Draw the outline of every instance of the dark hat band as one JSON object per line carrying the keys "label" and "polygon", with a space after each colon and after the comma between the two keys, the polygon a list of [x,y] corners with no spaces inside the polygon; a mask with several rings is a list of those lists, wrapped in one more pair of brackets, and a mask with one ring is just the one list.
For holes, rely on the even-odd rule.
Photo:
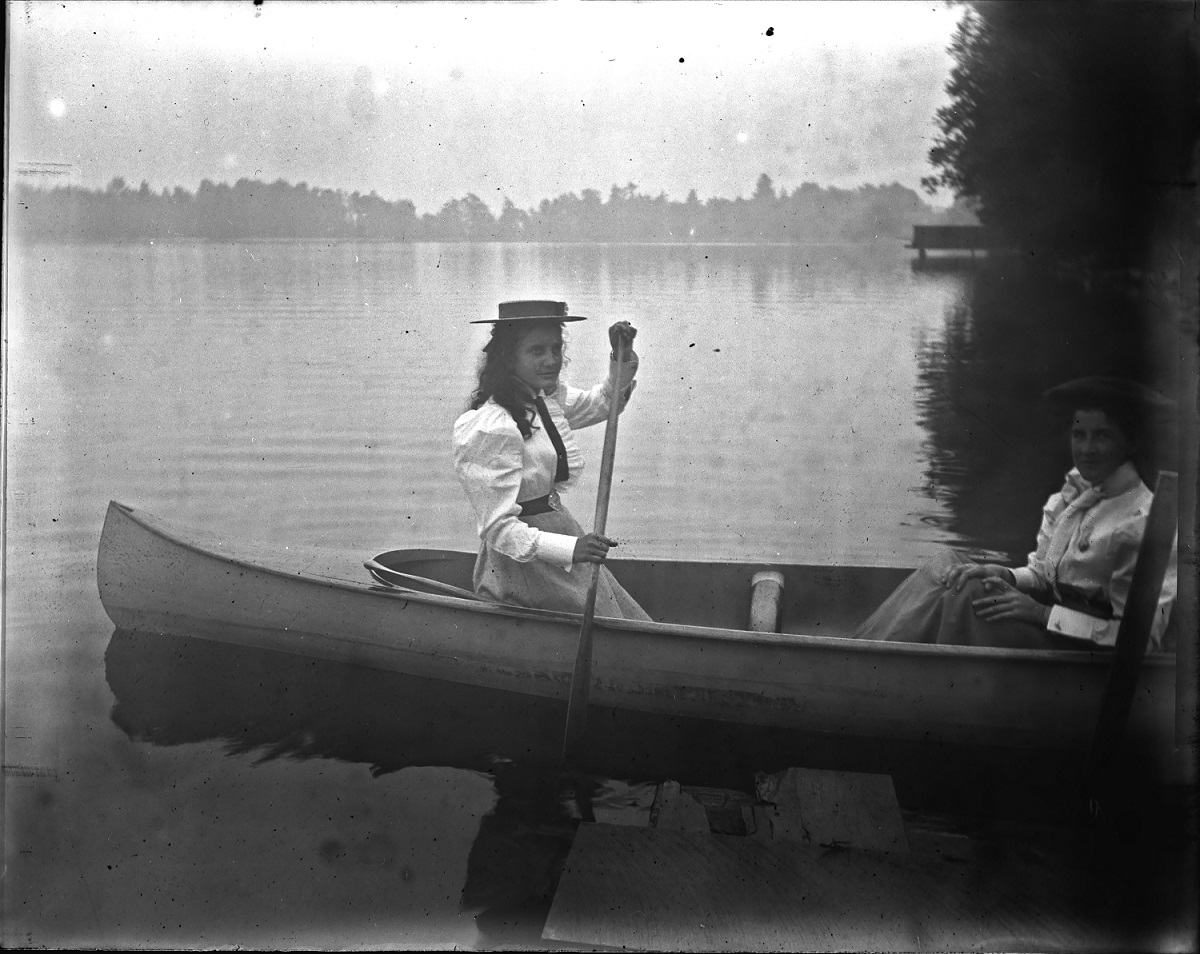
{"label": "dark hat band", "polygon": [[494,324],[502,322],[517,321],[550,320],[565,322],[586,320],[586,316],[568,314],[566,303],[559,301],[537,300],[519,300],[499,303],[498,318],[473,320],[471,324]]}
{"label": "dark hat band", "polygon": [[1164,412],[1174,407],[1174,402],[1152,389],[1136,381],[1118,377],[1095,376],[1070,380],[1044,391],[1045,397],[1061,405],[1072,405],[1077,408],[1090,404],[1123,406],[1139,412]]}

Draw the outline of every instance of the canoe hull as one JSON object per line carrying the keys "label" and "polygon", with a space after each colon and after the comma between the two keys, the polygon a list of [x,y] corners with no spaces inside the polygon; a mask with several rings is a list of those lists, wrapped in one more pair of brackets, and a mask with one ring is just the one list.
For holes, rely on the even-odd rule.
{"label": "canoe hull", "polygon": [[[1108,676],[1108,655],[1083,652],[1040,652],[874,643],[820,636],[760,633],[686,625],[598,619],[595,626],[592,701],[598,706],[837,735],[913,741],[1079,749],[1089,743]],[[174,634],[291,653],[544,698],[567,699],[580,617],[374,586],[358,555],[292,554],[288,559],[175,527],[115,503],[109,506],[97,564],[101,599],[116,627],[134,632]],[[1174,702],[1173,659],[1147,659],[1132,715],[1131,735],[1165,742],[1171,734]],[[679,573],[701,573],[696,564],[678,564]],[[712,566],[728,577],[731,564]]]}

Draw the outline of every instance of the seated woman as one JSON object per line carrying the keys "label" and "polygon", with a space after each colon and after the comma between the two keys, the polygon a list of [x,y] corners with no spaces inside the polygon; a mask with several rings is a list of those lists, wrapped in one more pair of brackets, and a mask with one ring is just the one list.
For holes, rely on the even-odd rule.
{"label": "seated woman", "polygon": [[[606,380],[585,391],[558,380],[563,364],[563,322],[584,320],[582,316],[568,316],[565,302],[517,301],[499,304],[499,318],[472,322],[493,324],[469,409],[456,420],[453,431],[455,469],[475,512],[481,544],[474,571],[474,591],[488,599],[525,606],[583,612],[591,577],[574,569],[575,563],[603,563],[614,540],[583,531],[558,496],[577,482],[584,463],[572,430],[607,420],[611,400],[619,399],[623,408],[633,389],[638,357],[631,349],[621,382],[614,380],[615,363]],[[604,566],[599,566],[595,616],[650,619]],[[614,352],[620,337],[631,345],[637,332],[628,322],[616,322],[608,331]]]}
{"label": "seated woman", "polygon": [[[1069,436],[1074,465],[1062,489],[1046,502],[1035,548],[1022,568],[972,562],[947,549],[916,571],[854,632],[854,638],[1015,648],[1086,649],[1114,646],[1153,496],[1132,464],[1144,418],[1170,405],[1167,400],[1140,385],[1117,378],[1082,378],[1051,389],[1046,395],[1074,413]],[[1176,585],[1176,553],[1172,553],[1148,645],[1158,650],[1174,601]]]}

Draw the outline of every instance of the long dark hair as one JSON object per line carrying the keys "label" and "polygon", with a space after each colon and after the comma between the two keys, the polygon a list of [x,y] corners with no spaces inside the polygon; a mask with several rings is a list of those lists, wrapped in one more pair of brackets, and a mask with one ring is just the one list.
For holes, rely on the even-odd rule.
{"label": "long dark hair", "polygon": [[[514,376],[517,349],[523,333],[539,326],[540,322],[514,322],[504,321],[494,324],[490,340],[483,350],[484,354],[478,373],[478,383],[469,400],[468,408],[472,410],[479,408],[490,399],[509,412],[524,438],[528,439],[532,433],[533,407],[528,388]],[[563,322],[545,318],[545,324],[552,325],[562,332]]]}

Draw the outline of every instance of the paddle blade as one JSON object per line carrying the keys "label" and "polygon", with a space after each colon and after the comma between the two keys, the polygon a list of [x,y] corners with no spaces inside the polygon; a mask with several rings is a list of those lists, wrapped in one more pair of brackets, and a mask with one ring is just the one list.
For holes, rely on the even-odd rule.
{"label": "paddle blade", "polygon": [[563,760],[567,761],[578,748],[585,731],[587,710],[589,704],[592,664],[592,639],[595,604],[600,571],[600,565],[593,565],[592,577],[585,606],[584,617],[579,636],[576,658],[572,676],[564,736]]}

